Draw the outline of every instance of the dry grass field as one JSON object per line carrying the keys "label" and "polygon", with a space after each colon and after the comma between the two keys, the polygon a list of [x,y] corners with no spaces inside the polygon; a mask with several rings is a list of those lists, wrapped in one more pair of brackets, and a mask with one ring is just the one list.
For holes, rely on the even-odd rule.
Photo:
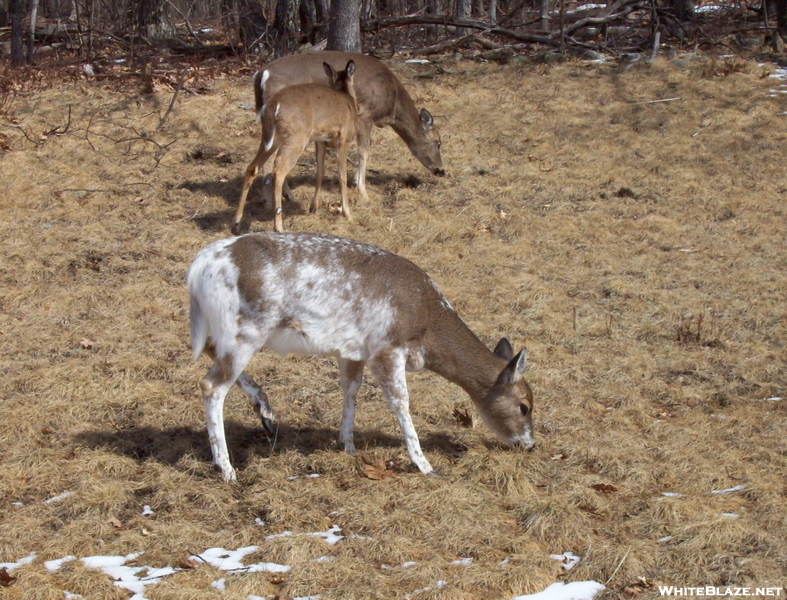
{"label": "dry grass field", "polygon": [[[334,359],[258,354],[248,370],[267,390],[278,416],[278,434],[269,439],[239,390],[230,391],[224,416],[239,483],[225,484],[212,466],[198,384],[210,362],[191,359],[185,272],[200,247],[227,235],[245,167],[259,144],[259,125],[243,104],[252,102],[251,71],[187,83],[170,116],[157,132],[174,90],[165,86],[148,95],[64,72],[57,85],[31,86],[4,106],[0,238],[0,562],[28,561],[9,572],[16,580],[0,590],[3,600],[61,600],[66,592],[100,600],[130,597],[109,576],[80,560],[44,565],[63,557],[128,556],[127,565],[179,569],[143,591],[148,600],[264,597],[342,599],[509,599],[561,581],[596,580],[608,588],[599,598],[658,598],[656,585],[783,586],[787,577],[787,398],[787,266],[787,100],[772,65],[690,56],[678,62],[499,66],[446,58],[438,66],[391,63],[420,106],[430,108],[442,133],[446,178],[429,175],[391,130],[374,130],[368,203],[351,191],[355,224],[338,217],[334,159],[329,160],[327,194],[334,208],[309,216],[314,159],[307,153],[294,173],[294,203],[284,206],[287,230],[319,231],[358,239],[404,255],[427,271],[468,324],[491,348],[502,335],[530,352],[526,377],[534,390],[537,446],[530,454],[502,447],[484,425],[462,426],[453,409],[475,411],[464,391],[428,372],[409,374],[412,414],[424,448],[439,477],[427,479],[410,465],[395,419],[368,373],[359,396],[356,440],[361,456],[348,456],[337,445],[342,401]],[[213,548],[249,548],[244,565],[269,562],[292,567],[288,572],[224,571],[192,556]],[[257,203],[260,182],[253,188],[246,223],[252,231],[271,230],[271,214]],[[393,475],[379,480],[364,476],[364,462],[381,461]],[[583,560],[568,572],[551,555],[571,551]],[[346,536],[331,546],[323,536],[304,534],[334,531]]]}

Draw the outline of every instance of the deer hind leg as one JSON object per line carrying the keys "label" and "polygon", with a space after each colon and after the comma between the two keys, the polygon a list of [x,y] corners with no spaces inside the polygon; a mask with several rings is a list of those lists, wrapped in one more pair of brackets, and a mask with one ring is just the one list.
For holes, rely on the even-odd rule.
{"label": "deer hind leg", "polygon": [[263,134],[259,149],[254,159],[249,165],[245,171],[243,185],[236,212],[231,228],[232,233],[237,235],[240,230],[240,223],[242,219],[249,190],[255,179],[259,171],[265,164],[270,157],[276,150],[276,144],[272,145],[267,151],[265,148],[266,144],[265,140],[266,136]]}
{"label": "deer hind leg", "polygon": [[347,178],[346,180],[348,145],[347,140],[340,140],[337,146],[337,159],[339,171],[339,179],[342,203],[342,213],[351,223],[353,220],[349,205],[347,187]]}
{"label": "deer hind leg", "polygon": [[219,357],[213,352],[208,353],[214,355],[214,361],[206,376],[200,382],[207,421],[207,429],[214,463],[219,467],[225,481],[236,481],[236,472],[231,464],[226,439],[223,416],[223,408],[226,395],[257,349],[248,344],[244,344],[231,353]]}
{"label": "deer hind leg", "polygon": [[315,141],[316,157],[316,168],[315,191],[309,210],[310,214],[316,212],[320,206],[319,195],[321,188],[324,175],[324,165],[327,145],[325,142]]}
{"label": "deer hind leg", "polygon": [[241,390],[246,394],[256,413],[260,418],[263,426],[269,434],[274,434],[273,424],[274,414],[267,395],[263,389],[244,371],[239,376],[236,383]]}
{"label": "deer hind leg", "polygon": [[404,436],[409,457],[422,473],[426,475],[435,475],[434,471],[424,455],[409,412],[409,396],[406,383],[405,373],[406,357],[403,349],[382,350],[370,362],[371,369],[374,376],[380,384],[391,408],[398,420]]}
{"label": "deer hind leg", "polygon": [[309,138],[304,139],[293,136],[287,141],[289,142],[280,146],[273,164],[273,230],[277,232],[284,232],[284,223],[282,219],[281,198],[284,187],[287,177],[295,166],[304,150],[309,142]]}
{"label": "deer hind leg", "polygon": [[372,121],[360,121],[357,137],[357,147],[359,155],[359,160],[358,167],[355,173],[354,182],[361,196],[364,200],[368,200],[368,196],[366,188],[366,174],[368,161],[368,157],[371,143],[371,132],[373,124]]}
{"label": "deer hind leg", "polygon": [[357,394],[363,379],[363,373],[365,362],[361,361],[352,361],[343,359],[339,359],[340,377],[340,384],[344,394],[343,405],[343,413],[340,431],[340,441],[343,445],[346,452],[354,455],[356,452],[353,436]]}

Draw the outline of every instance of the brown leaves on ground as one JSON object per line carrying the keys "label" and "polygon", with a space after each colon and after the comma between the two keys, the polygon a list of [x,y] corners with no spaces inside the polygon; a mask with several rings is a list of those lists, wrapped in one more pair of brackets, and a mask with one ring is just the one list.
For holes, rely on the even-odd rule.
{"label": "brown leaves on ground", "polygon": [[3,567],[0,571],[0,586],[7,587],[11,585],[17,579],[9,574],[6,567]]}
{"label": "brown leaves on ground", "polygon": [[608,484],[600,483],[590,485],[591,488],[601,493],[607,494],[616,492],[618,491],[616,487],[612,485]]}
{"label": "brown leaves on ground", "polygon": [[395,473],[387,468],[383,460],[378,458],[373,461],[365,457],[361,457],[363,465],[363,475],[368,478],[374,480],[383,480],[395,476]]}

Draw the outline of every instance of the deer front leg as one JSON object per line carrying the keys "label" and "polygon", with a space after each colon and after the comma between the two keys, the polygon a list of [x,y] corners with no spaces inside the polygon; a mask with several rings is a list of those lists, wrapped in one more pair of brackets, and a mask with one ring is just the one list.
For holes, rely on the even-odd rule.
{"label": "deer front leg", "polygon": [[324,164],[327,144],[324,142],[315,141],[316,155],[316,168],[315,191],[309,210],[310,213],[315,213],[318,209],[320,205],[319,198],[318,198],[321,188],[324,175]]}
{"label": "deer front leg", "polygon": [[266,151],[264,141],[262,141],[254,160],[250,163],[245,172],[243,185],[236,212],[231,228],[231,232],[236,235],[239,233],[241,220],[242,220],[245,206],[249,190],[255,179],[260,168],[263,167],[275,149],[273,147]]}
{"label": "deer front leg", "polygon": [[343,413],[340,431],[340,442],[344,445],[344,450],[350,454],[356,454],[353,435],[357,394],[362,382],[365,363],[362,361],[351,361],[343,359],[339,359],[340,375],[340,384],[344,394],[343,405]]}
{"label": "deer front leg", "polygon": [[342,215],[352,222],[353,220],[350,209],[348,197],[346,174],[347,170],[347,164],[348,144],[346,140],[342,140],[337,147],[337,159],[339,171],[339,178],[342,203]]}
{"label": "deer front leg", "polygon": [[357,145],[359,156],[359,163],[354,177],[356,185],[362,198],[368,201],[368,196],[366,188],[366,174],[371,141],[372,122],[363,120],[359,124],[359,129],[357,137]]}
{"label": "deer front leg", "polygon": [[392,349],[381,351],[370,361],[371,371],[380,384],[391,408],[398,420],[404,436],[409,457],[422,473],[426,475],[432,475],[436,474],[424,455],[409,412],[409,396],[406,383],[405,373],[406,357],[403,349]]}

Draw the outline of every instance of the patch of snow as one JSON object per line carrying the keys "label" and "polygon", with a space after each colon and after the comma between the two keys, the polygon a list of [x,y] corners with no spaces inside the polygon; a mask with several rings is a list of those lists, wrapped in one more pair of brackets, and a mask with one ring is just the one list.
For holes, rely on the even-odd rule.
{"label": "patch of snow", "polygon": [[75,494],[74,490],[73,491],[65,492],[61,494],[48,499],[43,502],[47,504],[58,502],[66,498]]}
{"label": "patch of snow", "polygon": [[150,516],[155,514],[155,510],[154,512],[149,505],[144,505],[143,507],[142,516]]}
{"label": "patch of snow", "polygon": [[672,492],[662,492],[662,496],[669,497],[685,497],[685,495],[680,493]]}
{"label": "patch of snow", "polygon": [[722,515],[722,516],[730,518],[739,518],[740,516],[739,514],[731,512],[725,512],[720,514]]}
{"label": "patch of snow", "polygon": [[[768,398],[762,399],[764,401],[771,401],[773,402],[780,401],[784,398],[780,397],[772,397]],[[784,91],[780,91],[780,93],[787,93],[787,90],[782,90]]]}
{"label": "patch of snow", "polygon": [[20,502],[12,502],[12,506],[19,507],[23,507],[25,506],[24,503]]}
{"label": "patch of snow", "polygon": [[287,477],[288,480],[294,480],[298,479],[302,477],[309,478],[318,478],[321,476],[317,473],[314,473],[304,476],[297,475],[293,476]]}
{"label": "patch of snow", "polygon": [[593,581],[586,581],[582,582],[574,582],[567,584],[560,582],[554,583],[541,592],[528,595],[517,596],[512,600],[591,600],[598,593],[606,589],[603,584]]}
{"label": "patch of snow", "polygon": [[561,561],[563,568],[567,571],[571,570],[574,567],[580,562],[581,558],[571,552],[564,552],[563,554],[557,555],[550,555],[550,558]]}
{"label": "patch of snow", "polygon": [[255,523],[256,525],[261,527],[265,526],[265,524],[263,520],[261,518],[257,517],[256,519],[255,517]]}
{"label": "patch of snow", "polygon": [[85,597],[84,596],[77,594],[71,593],[67,591],[63,591],[64,597],[67,600],[77,599],[81,599]]}
{"label": "patch of snow", "polygon": [[409,568],[416,565],[418,563],[415,561],[408,561],[401,564],[402,568]]}
{"label": "patch of snow", "polygon": [[200,559],[213,566],[222,570],[251,573],[256,572],[290,572],[291,566],[274,563],[262,562],[249,565],[244,565],[241,561],[244,557],[259,550],[259,546],[246,546],[233,551],[222,548],[212,548],[205,551],[195,557],[189,557]]}
{"label": "patch of snow", "polygon": [[58,559],[43,562],[45,567],[46,567],[48,571],[53,572],[59,570],[64,563],[76,560],[76,556],[68,555],[68,556]]}
{"label": "patch of snow", "polygon": [[667,536],[665,536],[657,540],[657,542],[661,543],[665,543],[671,541],[673,538],[673,536],[669,535]]}
{"label": "patch of snow", "polygon": [[225,583],[226,579],[225,578],[221,578],[221,579],[211,582],[211,587],[212,587],[223,593],[227,592],[226,591],[226,588]]}
{"label": "patch of snow", "polygon": [[[326,555],[313,560],[313,562],[323,563],[332,562],[335,560],[335,557]],[[384,565],[381,565],[381,568],[384,568]]]}
{"label": "patch of snow", "polygon": [[471,557],[465,557],[457,560],[455,560],[450,563],[452,565],[456,565],[469,566],[473,563],[473,558]]}
{"label": "patch of snow", "polygon": [[425,59],[407,59],[406,61],[405,59],[405,63],[414,64],[430,64],[432,61]]}
{"label": "patch of snow", "polygon": [[29,554],[29,555],[14,562],[0,563],[0,569],[4,568],[9,572],[10,572],[19,567],[29,563],[33,561],[36,557],[37,553],[34,551]]}
{"label": "patch of snow", "polygon": [[727,494],[739,491],[746,489],[747,485],[745,484],[741,484],[739,485],[725,489],[711,491],[710,493],[715,494]]}
{"label": "patch of snow", "polygon": [[[325,532],[319,532],[295,534],[291,531],[287,531],[277,534],[273,534],[266,537],[267,540],[283,537],[289,537],[295,535],[310,536],[321,537],[330,545],[334,545],[346,536],[339,535],[341,528],[336,525],[334,525]],[[362,537],[360,536],[351,536],[354,537]]]}
{"label": "patch of snow", "polygon": [[707,5],[703,6],[695,7],[695,12],[700,13],[706,13],[717,12],[725,9],[725,7],[718,5]]}

